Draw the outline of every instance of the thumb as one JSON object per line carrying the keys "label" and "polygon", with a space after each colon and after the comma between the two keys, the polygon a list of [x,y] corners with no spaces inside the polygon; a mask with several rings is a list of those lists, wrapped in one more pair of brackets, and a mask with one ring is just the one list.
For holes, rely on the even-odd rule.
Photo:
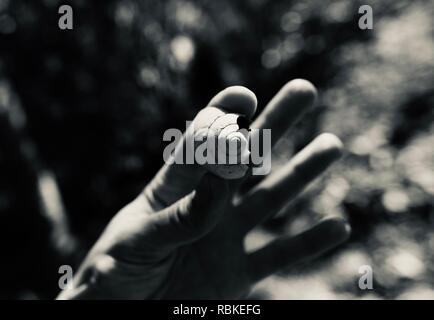
{"label": "thumb", "polygon": [[156,214],[151,216],[151,229],[153,234],[152,238],[157,240],[156,244],[165,246],[172,248],[192,242],[202,237],[214,228],[222,215],[229,197],[229,189],[226,181],[211,174],[204,175],[195,191],[177,201],[176,203]]}

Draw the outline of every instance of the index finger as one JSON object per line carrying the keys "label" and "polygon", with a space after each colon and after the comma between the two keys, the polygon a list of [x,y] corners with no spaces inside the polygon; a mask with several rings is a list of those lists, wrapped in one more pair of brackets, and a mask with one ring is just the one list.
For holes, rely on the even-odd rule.
{"label": "index finger", "polygon": [[251,124],[251,129],[261,129],[255,131],[258,132],[263,129],[271,129],[271,133],[272,146],[276,143],[290,127],[294,125],[313,105],[317,96],[317,92],[313,84],[306,80],[302,79],[295,79],[290,81],[284,86],[280,90],[267,105],[255,121]]}
{"label": "index finger", "polygon": [[[313,106],[317,96],[317,90],[311,82],[303,79],[294,79],[285,84],[266,106],[254,122],[250,126],[251,129],[258,129],[251,131],[251,141],[256,141],[260,144],[256,147],[261,151],[263,159],[270,153],[272,148],[283,135],[289,129]],[[263,140],[261,137],[264,129],[271,129],[271,144],[269,150],[264,150]],[[255,179],[246,175],[242,180],[233,182],[232,189],[237,190],[246,180],[251,182]]]}

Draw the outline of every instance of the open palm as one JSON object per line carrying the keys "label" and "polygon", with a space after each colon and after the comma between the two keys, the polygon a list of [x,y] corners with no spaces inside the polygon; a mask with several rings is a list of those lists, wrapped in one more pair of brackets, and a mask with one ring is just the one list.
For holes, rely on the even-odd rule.
{"label": "open palm", "polygon": [[[245,236],[256,226],[275,214],[302,191],[305,186],[326,170],[328,166],[340,157],[342,146],[338,138],[331,134],[322,134],[280,168],[263,179],[251,189],[234,199],[239,187],[247,178],[236,180],[224,180],[206,172],[205,168],[195,165],[164,165],[141,195],[117,214],[110,223],[83,263],[75,279],[75,287],[71,290],[65,290],[58,297],[63,299],[84,298],[179,299],[227,299],[244,297],[256,282],[278,270],[312,258],[346,240],[349,234],[349,228],[343,219],[331,218],[322,221],[312,228],[294,237],[282,237],[253,252],[246,252],[243,244]],[[296,79],[285,85],[252,124],[252,128],[272,130],[272,145],[315,103],[316,91],[312,84],[304,80]],[[242,87],[230,87],[217,94],[208,105],[216,106],[229,112],[240,113],[251,119],[256,111],[256,98],[252,92]]]}

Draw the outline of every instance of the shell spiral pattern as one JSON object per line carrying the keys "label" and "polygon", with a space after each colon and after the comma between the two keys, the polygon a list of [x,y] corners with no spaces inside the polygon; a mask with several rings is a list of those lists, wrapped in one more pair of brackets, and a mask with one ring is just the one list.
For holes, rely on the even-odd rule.
{"label": "shell spiral pattern", "polygon": [[194,121],[194,126],[197,133],[196,137],[198,141],[203,141],[211,138],[214,139],[214,147],[207,150],[212,154],[209,156],[215,160],[214,163],[208,163],[204,164],[207,170],[220,177],[226,179],[237,179],[243,177],[248,169],[248,162],[250,155],[248,139],[248,122],[244,116],[236,113],[228,113],[221,109],[216,107],[209,106],[200,111]]}

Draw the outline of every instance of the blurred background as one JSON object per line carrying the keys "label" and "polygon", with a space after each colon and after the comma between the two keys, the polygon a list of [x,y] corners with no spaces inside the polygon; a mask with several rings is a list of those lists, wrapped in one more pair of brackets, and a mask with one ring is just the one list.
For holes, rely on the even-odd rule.
{"label": "blurred background", "polygon": [[[320,91],[318,106],[280,143],[273,157],[274,170],[322,131],[336,133],[348,149],[344,159],[278,215],[248,237],[246,247],[253,249],[284,233],[298,233],[326,215],[342,215],[351,222],[353,233],[348,243],[311,264],[270,277],[257,285],[250,297],[264,299],[434,299],[434,67],[434,2],[415,0],[349,1],[231,0],[140,0],[68,1],[46,0],[0,0],[0,298],[17,299],[54,298],[58,292],[58,269],[61,264],[77,266],[112,216],[137,195],[163,163],[162,133],[169,128],[180,128],[219,91],[230,85],[245,85],[257,94],[260,111],[269,99],[290,79],[301,77],[312,81]],[[68,3],[74,10],[74,31],[61,31],[58,27],[58,7]],[[373,6],[374,30],[360,30],[358,8],[364,4]],[[374,289],[361,291],[358,286],[361,265],[370,265],[374,273]]]}

